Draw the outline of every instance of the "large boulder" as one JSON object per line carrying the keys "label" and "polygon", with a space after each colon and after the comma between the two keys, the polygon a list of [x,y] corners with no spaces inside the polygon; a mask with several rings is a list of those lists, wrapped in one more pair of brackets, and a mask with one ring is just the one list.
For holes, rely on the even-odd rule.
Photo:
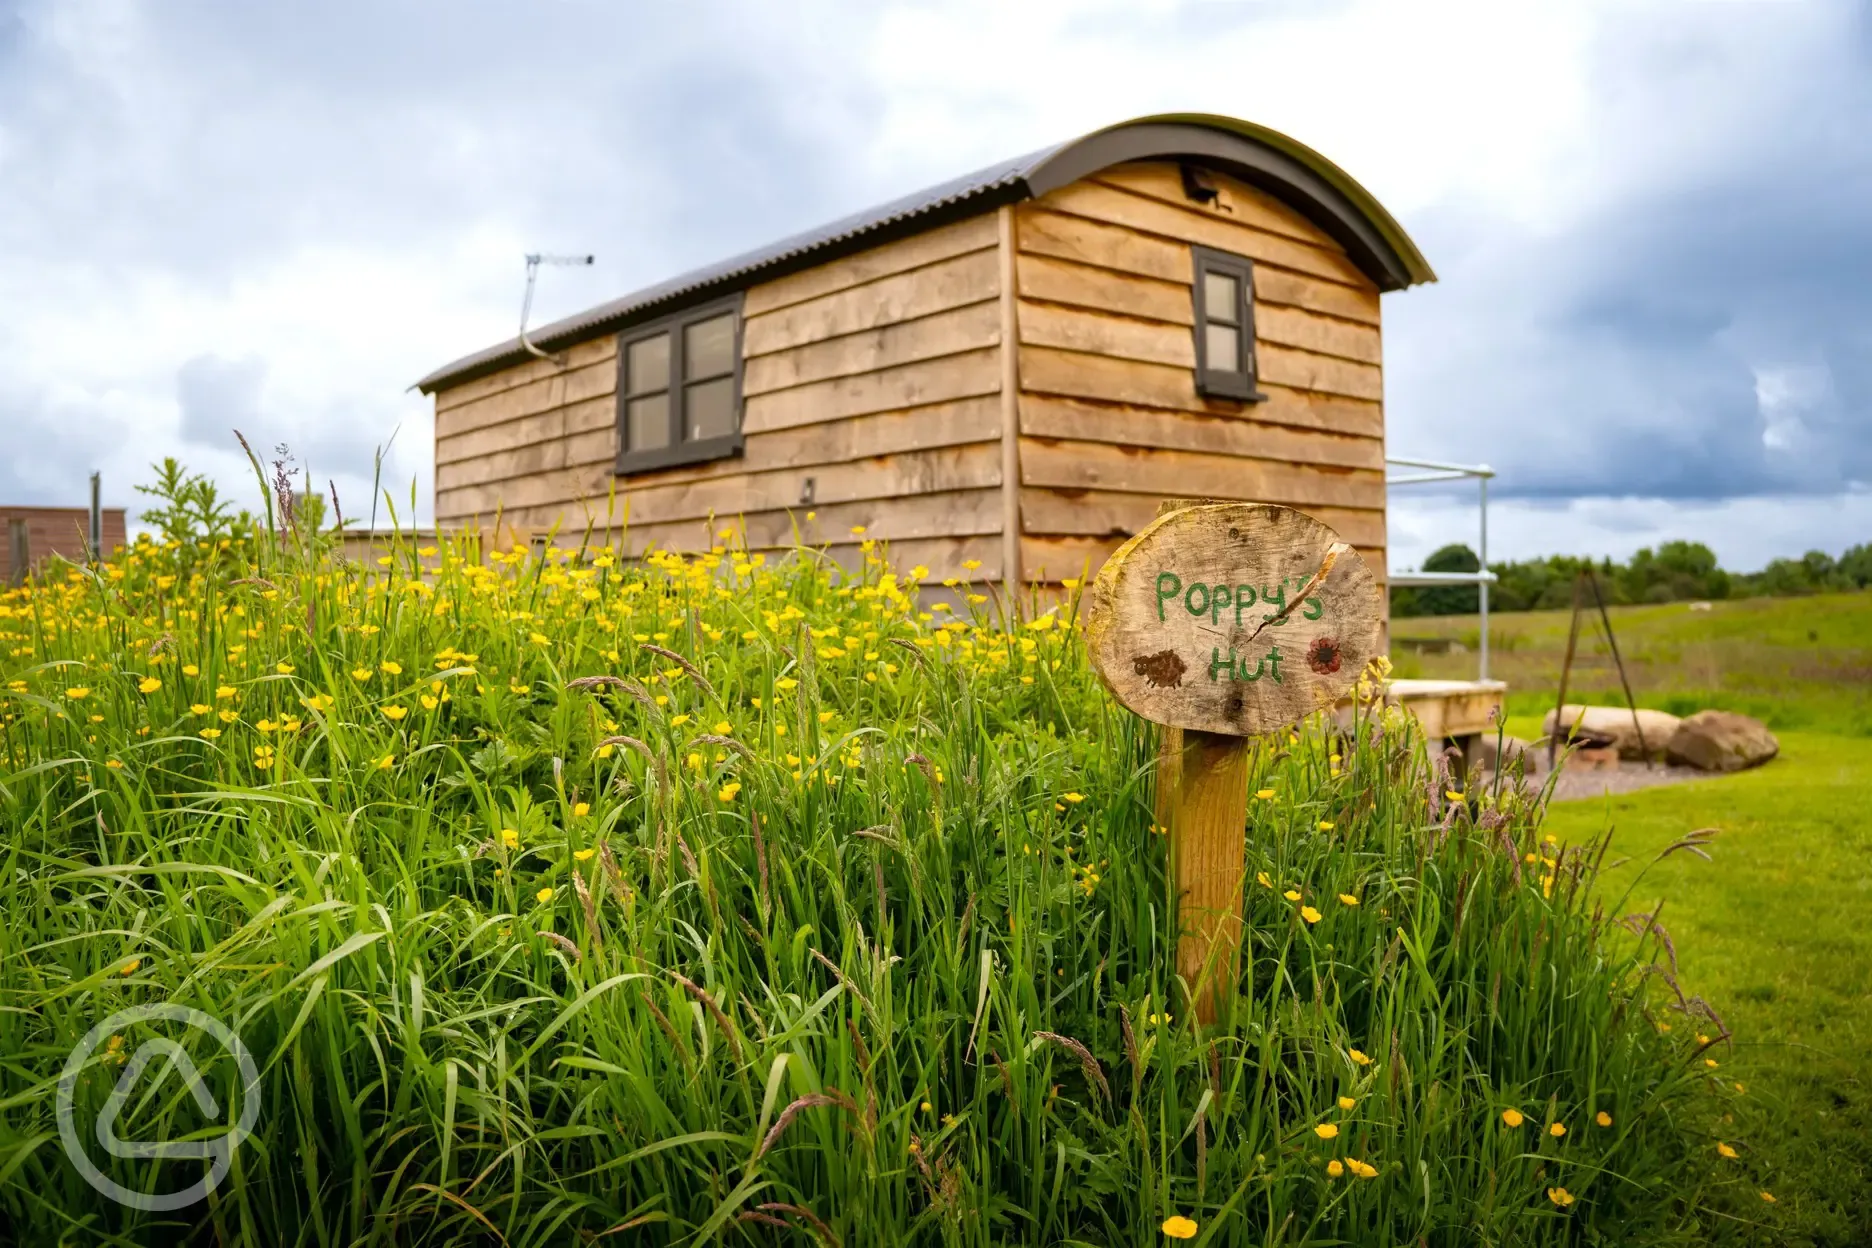
{"label": "large boulder", "polygon": [[[1647,752],[1653,756],[1663,754],[1682,721],[1678,717],[1663,711],[1640,709],[1635,712],[1629,707],[1566,705],[1560,708],[1559,714],[1549,711],[1543,722],[1543,732],[1552,737],[1558,731],[1562,742],[1570,732],[1605,740],[1616,750],[1621,758],[1642,759]],[[1639,731],[1642,730],[1643,748],[1639,744]]]}
{"label": "large boulder", "polygon": [[1683,719],[1667,744],[1666,757],[1672,763],[1708,771],[1731,772],[1758,765],[1775,757],[1778,752],[1778,740],[1760,721],[1737,713],[1717,710],[1703,710]]}

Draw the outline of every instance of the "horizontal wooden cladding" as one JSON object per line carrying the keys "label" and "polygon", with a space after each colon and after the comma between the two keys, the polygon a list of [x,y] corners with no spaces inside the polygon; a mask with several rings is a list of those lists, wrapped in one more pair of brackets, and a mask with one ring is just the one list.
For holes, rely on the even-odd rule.
{"label": "horizontal wooden cladding", "polygon": [[751,359],[780,351],[927,316],[942,311],[995,298],[998,292],[998,274],[995,250],[987,248],[832,293],[759,316],[747,315],[744,327],[744,354]]}
{"label": "horizontal wooden cladding", "polygon": [[[1189,377],[1195,366],[1194,337],[1187,327],[1100,314],[1079,309],[1022,301],[1019,313],[1019,331],[1023,346],[1049,347],[1103,357],[1108,361],[1168,366]],[[1276,345],[1257,333],[1258,379],[1305,390],[1375,400],[1383,398],[1382,373],[1376,366]],[[1028,351],[1022,350],[1024,388],[1043,389],[1028,382],[1026,366]],[[1188,381],[1193,396],[1195,383]]]}
{"label": "horizontal wooden cladding", "polygon": [[[1021,493],[1022,532],[1035,536],[1091,536],[1122,539],[1141,531],[1157,514],[1161,496],[1107,491],[1061,490],[1024,487]],[[1383,510],[1306,506],[1302,511],[1325,524],[1353,545],[1381,550],[1386,544],[1386,519]]]}
{"label": "horizontal wooden cladding", "polygon": [[1058,189],[1035,201],[1049,210],[1120,227],[1135,233],[1186,243],[1196,243],[1253,259],[1258,262],[1335,281],[1354,288],[1375,289],[1372,282],[1335,245],[1315,246],[1239,223],[1211,211],[1176,206],[1151,197],[1091,181],[1080,181]]}
{"label": "horizontal wooden cladding", "polygon": [[435,471],[435,488],[439,493],[463,487],[490,484],[560,469],[600,465],[607,467],[616,461],[617,445],[615,428],[608,424],[602,428],[568,437],[558,436],[526,441],[515,439],[506,449],[486,451],[479,455],[450,462],[438,462]]}
{"label": "horizontal wooden cladding", "polygon": [[783,549],[798,543],[810,546],[859,541],[851,529],[862,526],[865,538],[886,542],[997,534],[1000,530],[1000,491],[992,488],[942,492],[890,500],[869,499],[837,504],[775,508],[653,523],[638,523],[634,516],[625,533],[638,551],[653,543],[669,548],[699,548],[705,537],[730,528],[749,549]]}
{"label": "horizontal wooden cladding", "polygon": [[745,404],[743,429],[750,433],[997,393],[1000,387],[998,347],[989,347],[954,355],[811,384],[749,398]]}
{"label": "horizontal wooden cladding", "polygon": [[[1022,259],[1017,280],[1024,307],[1033,307],[1036,313],[1082,310],[1112,318],[1166,323],[1192,343],[1193,310],[1190,286],[1115,272],[1036,255]],[[1375,365],[1382,362],[1382,345],[1378,327],[1346,321],[1306,309],[1259,301],[1254,311],[1257,340]],[[1026,333],[1023,326],[1023,341],[1034,341]]]}
{"label": "horizontal wooden cladding", "polygon": [[1309,245],[1341,253],[1344,248],[1317,226],[1278,199],[1231,176],[1205,171],[1202,176],[1218,194],[1212,206],[1193,205],[1185,190],[1182,174],[1176,163],[1143,160],[1113,167],[1099,172],[1091,181],[1157,200],[1177,208],[1279,234]]}
{"label": "horizontal wooden cladding", "polygon": [[825,295],[996,245],[997,237],[994,213],[990,212],[751,287],[745,295],[744,315],[753,318]]}
{"label": "horizontal wooden cladding", "polygon": [[1382,421],[1378,407],[1349,402],[1333,405],[1310,405],[1297,392],[1283,392],[1280,409],[1296,407],[1316,418],[1308,427],[1295,428],[1289,423],[1272,423],[1265,418],[1277,400],[1247,406],[1239,414],[1216,415],[1093,403],[1026,394],[1021,401],[1021,430],[1031,437],[1097,442],[1355,468],[1383,469]]}
{"label": "horizontal wooden cladding", "polygon": [[618,365],[612,359],[569,369],[445,410],[438,405],[435,420],[436,435],[439,439],[488,428],[558,408],[566,407],[616,393]]}
{"label": "horizontal wooden cladding", "polygon": [[[1189,290],[1194,276],[1188,240],[1166,239],[1136,232],[1128,227],[1055,212],[1030,204],[1017,209],[1017,244],[1022,256],[1017,282],[1024,296],[1072,303],[1096,300],[1087,270],[1149,278],[1162,286],[1137,288],[1129,296],[1139,301],[1133,314],[1167,319],[1191,315]],[[1376,326],[1380,323],[1379,294],[1369,285],[1352,286],[1262,264],[1255,267],[1256,302],[1300,307],[1316,313]],[[1081,268],[1077,274],[1052,266],[1046,260],[1068,262]],[[1170,299],[1170,286],[1181,291],[1176,300]],[[1067,290],[1079,292],[1076,297],[1060,297]],[[1181,314],[1171,310],[1173,301],[1181,304]]]}
{"label": "horizontal wooden cladding", "polygon": [[1383,511],[1386,502],[1383,471],[1312,466],[1277,461],[1093,443],[1044,441],[1023,437],[1021,444],[1022,485],[1071,490],[1103,490],[1163,497],[1206,497],[1270,502],[1299,507],[1326,506]]}
{"label": "horizontal wooden cladding", "polygon": [[[1118,538],[1075,537],[1029,537],[1022,538],[1022,564],[1026,581],[1042,583],[1057,583],[1063,579],[1093,576],[1123,541]],[[1381,586],[1386,583],[1387,575],[1383,551],[1354,548],[1364,560]]]}
{"label": "horizontal wooden cladding", "polygon": [[434,397],[438,413],[599,363],[616,360],[616,335],[607,335],[568,347],[557,359],[545,360],[537,359],[452,387],[437,391]]}
{"label": "horizontal wooden cladding", "polygon": [[[1231,400],[1211,400],[1196,392],[1192,367],[1152,363],[1069,350],[1029,345],[1021,348],[1020,378],[1023,391],[1190,411],[1234,412],[1246,406]],[[1277,387],[1374,402],[1382,399],[1381,374],[1369,366],[1263,345],[1259,352],[1261,390]]]}
{"label": "horizontal wooden cladding", "polygon": [[611,438],[611,456],[615,458],[615,401],[613,395],[604,395],[563,407],[556,407],[491,426],[436,437],[435,456],[437,467],[471,459],[506,453],[545,441],[608,431]]}
{"label": "horizontal wooden cladding", "polygon": [[[620,481],[614,504],[619,517],[646,524],[716,515],[737,515],[799,506],[806,478],[813,478],[813,503],[828,505],[864,499],[899,499],[903,496],[999,486],[1000,478],[999,442],[984,442],[834,464],[800,463],[771,471],[725,474],[700,480],[645,487]],[[439,519],[492,516],[497,508],[530,514],[540,508],[604,512],[613,479],[609,463],[548,472],[496,484],[437,491],[436,512]]]}
{"label": "horizontal wooden cladding", "polygon": [[752,396],[829,379],[871,373],[884,368],[948,356],[999,345],[999,308],[992,296],[987,300],[936,312],[926,316],[849,333],[770,354],[750,356],[745,365],[743,394]]}
{"label": "horizontal wooden cladding", "polygon": [[[1000,414],[997,399],[990,396],[749,435],[742,455],[617,479],[620,492],[744,474],[778,468],[837,463],[991,440],[1000,436]],[[602,422],[595,432],[576,432],[549,445],[521,442],[437,462],[436,481],[438,491],[509,480],[555,469],[599,466],[609,471],[617,455],[610,402],[604,401]],[[559,413],[549,413],[529,419],[547,423]],[[608,483],[593,488],[602,494]]]}

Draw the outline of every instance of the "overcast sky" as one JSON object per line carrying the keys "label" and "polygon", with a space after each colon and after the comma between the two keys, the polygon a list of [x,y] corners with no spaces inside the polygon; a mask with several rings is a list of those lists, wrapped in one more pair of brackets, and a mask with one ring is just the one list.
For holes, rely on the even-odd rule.
{"label": "overcast sky", "polygon": [[[1315,146],[1367,185],[1412,232],[1442,281],[1385,298],[1389,449],[1495,466],[1491,554],[1624,553],[1674,536],[1707,540],[1731,566],[1872,540],[1872,28],[1864,7],[1818,0],[1515,4],[1505,0],[1185,0],[728,3],[157,0],[0,0],[0,502],[81,503],[89,470],[104,471],[108,501],[133,505],[148,462],[172,453],[252,500],[251,476],[228,431],[237,426],[263,451],[283,442],[357,512],[369,493],[373,449],[394,437],[385,474],[403,496],[430,489],[431,418],[409,384],[438,364],[513,334],[528,250],[595,252],[595,268],[547,272],[535,308],[543,321],[952,175],[1143,112],[1211,110],[1263,122]],[[1394,566],[1475,529],[1473,509],[1433,497],[1392,505]]]}

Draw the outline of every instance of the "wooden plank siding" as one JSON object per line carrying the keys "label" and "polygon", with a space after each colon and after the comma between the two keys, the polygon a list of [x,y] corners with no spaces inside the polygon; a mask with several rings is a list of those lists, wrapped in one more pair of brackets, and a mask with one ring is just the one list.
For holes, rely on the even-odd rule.
{"label": "wooden plank siding", "polygon": [[854,546],[853,526],[893,543],[896,559],[924,561],[937,576],[962,575],[961,561],[978,558],[998,570],[1001,498],[999,257],[994,215],[987,214],[749,288],[743,299],[743,456],[616,479],[616,336],[573,348],[563,368],[539,360],[437,395],[436,516],[445,527],[501,512],[507,523],[533,530],[612,530],[633,553],[658,544],[693,550],[726,524],[743,527],[753,549],[790,546],[796,524],[808,541]]}
{"label": "wooden plank siding", "polygon": [[[1026,580],[1052,583],[1098,566],[1121,542],[1147,524],[1164,496],[1199,496],[1275,502],[1300,507],[1336,528],[1384,579],[1386,563],[1382,359],[1378,291],[1331,238],[1273,198],[1231,178],[1209,174],[1220,195],[1212,207],[1189,201],[1174,163],[1120,165],[1016,208],[1020,412],[1021,564]],[[1195,388],[1192,244],[1249,257],[1253,262],[1259,403],[1205,398]]]}
{"label": "wooden plank siding", "polygon": [[[980,215],[749,287],[743,294],[743,456],[617,478],[617,336],[608,335],[571,347],[560,361],[535,360],[436,394],[436,517],[444,529],[501,518],[521,530],[607,533],[632,554],[653,545],[695,550],[735,526],[752,549],[785,550],[797,536],[849,563],[861,557],[852,527],[891,544],[895,563],[928,565],[934,578],[998,579],[1005,566],[1029,582],[1055,583],[1093,565],[1150,520],[1164,495],[1266,500],[1301,507],[1333,526],[1385,576],[1383,378],[1379,291],[1336,242],[1293,210],[1249,185],[1212,173],[1219,198],[1207,207],[1188,200],[1173,162],[1122,165],[1022,204]],[[1253,260],[1259,403],[1209,399],[1195,391],[1191,247],[1198,244]]]}

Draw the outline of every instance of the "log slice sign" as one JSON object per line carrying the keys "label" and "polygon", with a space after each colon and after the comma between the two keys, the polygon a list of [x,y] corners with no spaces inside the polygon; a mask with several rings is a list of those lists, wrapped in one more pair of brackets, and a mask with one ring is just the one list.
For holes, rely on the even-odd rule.
{"label": "log slice sign", "polygon": [[1299,511],[1269,504],[1209,503],[1169,510],[1120,547],[1102,567],[1088,592],[1086,636],[1093,666],[1119,703],[1167,729],[1158,803],[1170,835],[1171,875],[1183,927],[1177,961],[1201,1022],[1211,1023],[1238,975],[1250,738],[1286,727],[1346,697],[1378,650],[1383,613],[1379,585],[1362,558],[1327,526]]}

